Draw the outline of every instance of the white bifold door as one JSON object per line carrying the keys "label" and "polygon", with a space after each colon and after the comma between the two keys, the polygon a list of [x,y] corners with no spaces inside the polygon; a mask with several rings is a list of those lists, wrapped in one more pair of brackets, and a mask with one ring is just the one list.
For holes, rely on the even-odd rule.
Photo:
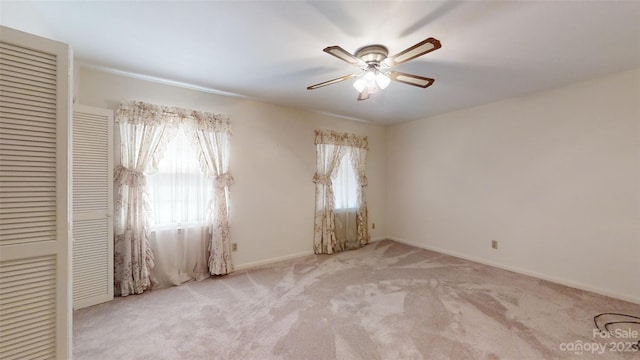
{"label": "white bifold door", "polygon": [[113,111],[111,110],[75,105],[73,115],[73,158],[72,165],[73,193],[73,308],[77,309],[93,305],[113,299],[113,197],[112,193],[113,185]]}
{"label": "white bifold door", "polygon": [[71,357],[71,295],[70,226],[71,222],[70,177],[71,51],[68,45],[0,26],[0,359],[67,359]]}

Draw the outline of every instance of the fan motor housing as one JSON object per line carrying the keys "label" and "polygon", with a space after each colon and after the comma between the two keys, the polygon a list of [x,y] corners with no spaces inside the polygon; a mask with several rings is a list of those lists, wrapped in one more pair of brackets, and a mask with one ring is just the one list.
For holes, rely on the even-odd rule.
{"label": "fan motor housing", "polygon": [[381,62],[388,57],[388,50],[385,46],[376,44],[377,45],[372,45],[366,46],[361,48],[356,51],[355,56],[361,59],[369,64],[374,63],[376,64]]}

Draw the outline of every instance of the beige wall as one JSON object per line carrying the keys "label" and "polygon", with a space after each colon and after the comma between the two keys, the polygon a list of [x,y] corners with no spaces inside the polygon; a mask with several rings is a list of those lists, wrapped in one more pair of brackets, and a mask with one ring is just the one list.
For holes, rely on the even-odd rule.
{"label": "beige wall", "polygon": [[[512,99],[391,127],[387,130],[387,233],[393,238],[429,248],[631,300],[640,303],[640,68],[525,97]],[[491,239],[499,240],[499,250],[491,250]]]}
{"label": "beige wall", "polygon": [[[377,239],[386,237],[633,301],[640,302],[640,139],[640,69],[613,75],[525,97],[513,99],[386,128],[376,125],[345,120],[324,115],[125,77],[82,67],[79,71],[78,103],[115,109],[121,99],[132,99],[228,114],[233,123],[231,170],[236,180],[232,188],[232,236],[240,250],[234,253],[234,263],[240,268],[311,252],[314,197],[312,178],[315,168],[314,128],[327,128],[367,135],[371,145],[368,162],[370,220],[377,225],[371,236]],[[492,239],[499,240],[499,250],[491,250],[489,244]]]}
{"label": "beige wall", "polygon": [[367,165],[369,213],[370,222],[376,222],[376,229],[372,231],[372,238],[385,236],[384,198],[385,188],[386,151],[385,128],[377,125],[346,120],[319,114],[237,98],[216,95],[194,90],[126,77],[82,67],[79,71],[78,103],[85,105],[116,109],[121,99],[132,99],[229,115],[233,126],[230,167],[235,183],[231,189],[231,229],[232,241],[238,243],[238,251],[233,253],[234,263],[238,268],[312,252],[314,207],[314,186],[312,179],[315,169],[314,129],[329,129],[352,132],[369,137],[370,148]]}

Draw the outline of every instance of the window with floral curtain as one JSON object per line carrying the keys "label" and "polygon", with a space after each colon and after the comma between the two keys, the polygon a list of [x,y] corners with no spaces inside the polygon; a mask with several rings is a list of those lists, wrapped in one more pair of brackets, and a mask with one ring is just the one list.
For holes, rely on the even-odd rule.
{"label": "window with floral curtain", "polygon": [[316,202],[314,236],[314,252],[318,254],[342,251],[361,247],[369,242],[367,206],[365,191],[367,181],[365,173],[368,144],[368,138],[347,133],[341,133],[329,130],[315,130],[315,138],[317,161],[317,168],[314,180],[316,191]]}
{"label": "window with floral curtain", "polygon": [[[114,278],[116,294],[124,296],[142,292],[150,287],[153,280],[164,285],[178,284],[192,278],[197,279],[213,274],[220,275],[232,271],[229,224],[229,188],[233,181],[229,168],[229,139],[231,132],[228,118],[222,115],[132,101],[123,101],[116,112],[116,122],[119,126],[121,143],[121,165],[115,168],[114,176],[117,192],[115,211]],[[154,270],[156,263],[161,264]]]}

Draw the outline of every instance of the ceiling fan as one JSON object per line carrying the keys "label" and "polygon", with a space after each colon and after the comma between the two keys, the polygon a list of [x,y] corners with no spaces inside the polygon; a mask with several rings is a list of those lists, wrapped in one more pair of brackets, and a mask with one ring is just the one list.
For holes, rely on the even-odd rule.
{"label": "ceiling fan", "polygon": [[360,67],[363,71],[357,74],[352,74],[326,81],[307,87],[308,90],[312,90],[353,78],[357,78],[353,85],[359,93],[358,100],[365,100],[382,89],[386,88],[391,80],[419,87],[425,88],[433,84],[435,79],[389,70],[392,67],[424,55],[441,47],[439,40],[430,37],[393,56],[388,56],[388,49],[382,45],[370,45],[362,47],[352,54],[338,46],[326,47],[323,51],[336,57],[352,65]]}

